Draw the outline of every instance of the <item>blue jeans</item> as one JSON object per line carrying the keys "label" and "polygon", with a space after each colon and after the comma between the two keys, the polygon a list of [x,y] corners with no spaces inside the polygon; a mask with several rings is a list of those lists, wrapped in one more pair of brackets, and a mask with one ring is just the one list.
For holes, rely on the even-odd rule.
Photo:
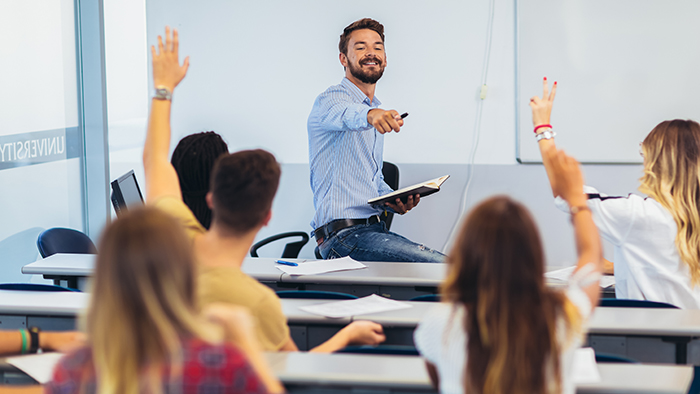
{"label": "blue jeans", "polygon": [[400,235],[388,231],[384,223],[380,222],[372,224],[362,224],[342,229],[337,232],[324,241],[319,247],[319,251],[325,259],[341,258],[347,256],[359,261],[404,262],[432,262],[439,263],[444,262],[445,255],[424,245],[415,243]]}

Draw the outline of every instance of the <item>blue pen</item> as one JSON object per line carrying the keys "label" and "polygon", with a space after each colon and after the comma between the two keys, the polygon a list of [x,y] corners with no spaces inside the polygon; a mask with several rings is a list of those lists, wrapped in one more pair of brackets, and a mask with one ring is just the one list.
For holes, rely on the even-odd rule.
{"label": "blue pen", "polygon": [[275,260],[276,263],[284,265],[293,266],[298,266],[298,264],[293,262],[291,262],[280,260]]}

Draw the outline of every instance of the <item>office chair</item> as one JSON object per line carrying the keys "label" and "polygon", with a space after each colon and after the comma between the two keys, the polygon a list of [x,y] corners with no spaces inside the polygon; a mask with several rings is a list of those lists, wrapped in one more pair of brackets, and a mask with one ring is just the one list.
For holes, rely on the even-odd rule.
{"label": "office chair", "polygon": [[380,345],[376,346],[366,345],[361,346],[349,346],[334,352],[337,353],[362,354],[394,355],[415,356],[420,356],[416,348],[412,346],[400,345]]}
{"label": "office chair", "polygon": [[595,359],[597,363],[639,363],[629,358],[618,355],[605,353],[595,353]]}
{"label": "office chair", "polygon": [[79,231],[66,228],[52,228],[42,232],[39,236],[37,242],[37,246],[42,257],[45,258],[54,254],[59,253],[86,254],[96,254],[97,252],[94,244],[87,235]]}
{"label": "office chair", "polygon": [[321,291],[311,290],[290,290],[286,291],[279,291],[276,293],[280,299],[315,299],[338,300],[358,299],[358,297],[354,295],[344,293],[336,292]]}
{"label": "office chair", "polygon": [[599,307],[618,307],[641,308],[659,308],[680,309],[678,307],[668,303],[643,300],[619,299],[603,298],[605,299],[600,299]]}
{"label": "office chair", "polygon": [[[397,190],[399,185],[399,171],[398,167],[394,164],[389,162],[383,161],[382,171],[384,180],[393,190]],[[385,222],[388,231],[390,229],[394,214],[390,212],[386,212],[386,215],[381,213],[380,218],[383,222]]]}
{"label": "office chair", "polygon": [[27,291],[34,291],[57,292],[80,292],[80,290],[74,289],[53,285],[47,284],[25,283],[2,283],[0,286],[0,290]]}
{"label": "office chair", "polygon": [[422,295],[411,298],[409,301],[431,302],[440,302],[441,298],[440,294],[425,294],[427,295]]}
{"label": "office chair", "polygon": [[309,240],[309,235],[304,232],[287,232],[268,237],[256,243],[251,247],[250,252],[251,257],[259,257],[257,250],[270,243],[282,239],[293,237],[301,237],[301,240],[294,242],[290,242],[285,245],[281,258],[297,258],[301,250]]}

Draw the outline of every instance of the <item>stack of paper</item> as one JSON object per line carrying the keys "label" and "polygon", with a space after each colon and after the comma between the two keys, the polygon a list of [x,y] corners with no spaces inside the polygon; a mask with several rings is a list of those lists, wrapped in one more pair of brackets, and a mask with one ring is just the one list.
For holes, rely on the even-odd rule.
{"label": "stack of paper", "polygon": [[350,270],[354,270],[366,268],[367,266],[349,257],[344,257],[344,258],[325,260],[320,260],[309,262],[299,263],[298,266],[276,265],[277,268],[287,274],[295,276],[304,275],[314,275],[332,272]]}
{"label": "stack of paper", "polygon": [[339,318],[376,313],[394,310],[398,310],[413,307],[408,303],[385,298],[374,294],[369,296],[357,299],[340,301],[301,307],[299,309],[310,313],[332,318]]}

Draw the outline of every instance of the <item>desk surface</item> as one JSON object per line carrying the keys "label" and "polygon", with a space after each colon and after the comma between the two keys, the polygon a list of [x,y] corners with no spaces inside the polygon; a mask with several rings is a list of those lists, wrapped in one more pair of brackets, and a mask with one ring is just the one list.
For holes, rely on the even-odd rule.
{"label": "desk surface", "polygon": [[82,312],[88,305],[89,295],[85,293],[73,292],[58,292],[24,291],[0,290],[0,314],[23,315],[46,315],[75,316]]}
{"label": "desk surface", "polygon": [[[398,263],[376,262],[363,262],[367,267],[366,269],[336,272],[318,275],[292,276],[285,274],[276,268],[275,258],[257,258],[247,257],[244,261],[242,271],[260,281],[269,281],[289,283],[349,284],[397,286],[415,286],[438,287],[444,278],[446,271],[446,265],[430,263]],[[56,254],[46,258],[22,267],[22,273],[29,274],[86,277],[93,275],[95,255],[65,254]],[[295,259],[287,260],[302,262],[307,260]]]}
{"label": "desk surface", "polygon": [[[598,307],[594,312],[589,322],[589,333],[594,334],[622,335],[673,336],[700,336],[700,310],[661,309],[643,308],[602,308]],[[415,327],[434,303],[426,302],[408,302],[412,308],[366,315],[353,316],[350,320],[371,320],[386,326],[409,327]],[[290,324],[295,323],[331,323],[336,320],[313,315],[299,310],[297,307],[335,301],[331,300],[314,300],[282,299],[283,311],[287,317]]]}
{"label": "desk surface", "polygon": [[[296,353],[267,353],[266,357],[274,372],[284,384],[317,386],[322,385],[344,385],[400,388],[418,390],[431,390],[431,384],[422,358],[413,356],[390,356],[338,354]],[[693,368],[688,366],[629,364],[598,364],[602,382],[577,385],[577,393],[667,393],[686,394],[693,377]]]}

